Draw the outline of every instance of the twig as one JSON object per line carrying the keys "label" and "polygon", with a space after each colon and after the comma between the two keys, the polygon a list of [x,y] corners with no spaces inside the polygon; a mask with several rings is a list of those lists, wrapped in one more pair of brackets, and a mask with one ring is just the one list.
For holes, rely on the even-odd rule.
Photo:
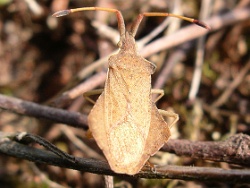
{"label": "twig", "polygon": [[167,152],[174,153],[180,156],[189,156],[193,158],[208,160],[220,162],[225,162],[243,165],[244,166],[250,166],[250,151],[249,147],[250,143],[250,136],[242,134],[237,134],[224,141],[217,142],[209,141],[201,141],[193,142],[186,140],[169,140],[167,144],[165,144],[161,150]]}
{"label": "twig", "polygon": [[[201,37],[200,37],[197,42],[197,48],[196,55],[195,68],[192,80],[191,87],[189,93],[189,100],[192,101],[196,98],[200,85],[201,78],[202,74],[202,69],[204,58],[205,39],[205,35]],[[212,0],[208,0],[206,1],[202,1],[202,6],[199,19],[202,20],[206,19],[211,13],[213,2]]]}
{"label": "twig", "polygon": [[[109,167],[107,162],[92,159],[76,158],[75,163],[60,157],[48,151],[43,150],[39,149],[33,148],[29,146],[18,143],[9,139],[0,138],[0,153],[19,158],[28,160],[39,163],[44,163],[48,165],[52,165],[87,172],[116,176],[124,177],[128,177],[128,175],[114,173]],[[163,179],[167,178],[172,179],[193,180],[206,181],[224,181],[234,183],[245,183],[250,182],[250,170],[226,170],[218,168],[196,167],[188,167],[180,166],[169,165],[165,166],[155,166],[154,172],[150,168],[144,167],[141,172],[132,177],[139,178],[144,178],[153,179],[151,178]]]}
{"label": "twig", "polygon": [[[92,63],[90,63],[92,64],[88,66],[81,70],[77,75],[77,79],[81,80],[92,74],[98,67],[100,67],[106,63],[107,63],[109,56],[105,56],[107,57],[104,57]],[[116,50],[112,53],[111,54],[118,52],[116,51],[118,50]]]}
{"label": "twig", "polygon": [[29,166],[36,175],[40,177],[40,179],[44,182],[51,188],[66,188],[66,187],[59,184],[49,179],[45,173],[40,171],[40,169],[36,166],[37,165],[33,163],[29,163]]}
{"label": "twig", "polygon": [[117,44],[117,43],[120,39],[119,32],[116,30],[108,26],[103,23],[99,22],[101,21],[94,21],[96,20],[92,21],[92,26],[96,28],[98,32],[99,35],[107,38],[111,40],[113,44]]}
{"label": "twig", "polygon": [[[176,63],[183,59],[185,55],[183,48],[187,49],[186,48],[187,46],[185,42],[182,46],[181,46],[172,54],[170,56],[164,64],[164,66],[158,75],[157,80],[156,80],[154,85],[153,88],[157,89],[161,89],[170,75],[171,72]],[[165,33],[165,35],[170,35],[174,33],[178,30],[180,29],[181,20],[179,19],[171,19],[171,23],[169,25],[168,29]],[[183,15],[182,14],[181,5],[181,1],[179,0],[178,1],[174,1],[174,7],[172,12],[175,14]],[[161,54],[162,54],[165,58],[167,54],[164,50]],[[156,98],[154,94],[153,97],[154,100]]]}
{"label": "twig", "polygon": [[75,157],[68,154],[62,151],[54,145],[43,138],[37,135],[30,134],[25,132],[21,132],[13,136],[8,136],[8,138],[11,138],[21,143],[29,144],[32,143],[37,143],[47,149],[60,157],[72,162],[75,162]]}
{"label": "twig", "polygon": [[25,1],[32,12],[37,16],[41,16],[44,12],[45,11],[41,8],[43,7],[41,6],[34,0],[25,0]]}
{"label": "twig", "polygon": [[82,128],[86,130],[88,129],[87,122],[87,116],[79,113],[77,112],[71,112],[64,110],[41,105],[31,102],[26,101],[12,97],[10,97],[0,94],[0,108],[14,112],[20,114],[28,116],[32,116],[38,118],[43,118],[57,122],[63,123],[75,127]]}
{"label": "twig", "polygon": [[[209,160],[217,161],[221,161],[250,166],[250,157],[249,152],[245,146],[249,146],[249,137],[245,135],[236,135],[236,136],[224,142],[201,142],[179,141],[175,141],[171,140],[167,142],[169,143],[163,147],[163,150],[166,151],[175,153],[179,155],[187,155],[192,156],[196,158],[201,158]],[[0,95],[0,107],[9,110],[13,111],[20,114],[49,119],[55,121],[87,129],[86,116],[76,113],[54,108],[48,107],[17,99]],[[245,148],[240,154],[241,148]],[[201,152],[196,152],[199,150]],[[204,154],[204,156],[200,155]],[[239,145],[236,144],[239,143]]]}
{"label": "twig", "polygon": [[113,178],[114,180],[113,176],[106,176],[105,174],[104,178],[105,184],[105,188],[114,188],[114,181]]}
{"label": "twig", "polygon": [[216,108],[224,104],[228,99],[231,94],[242,81],[243,79],[250,69],[250,60],[248,60],[248,62],[246,64],[239,73],[235,79],[231,83],[223,93],[211,106],[212,108]]}
{"label": "twig", "polygon": [[103,83],[104,83],[106,76],[106,72],[103,72],[103,71],[91,77],[85,82],[80,84],[73,88],[65,92],[60,96],[52,101],[53,105],[57,107],[62,107],[70,103],[74,99],[86,92],[95,88]]}
{"label": "twig", "polygon": [[159,74],[155,83],[152,88],[157,89],[163,88],[164,85],[170,76],[172,72],[174,66],[179,62],[184,60],[186,56],[186,52],[191,48],[191,42],[189,42],[184,44],[183,44],[180,46],[171,54],[166,62],[164,67]]}
{"label": "twig", "polygon": [[98,153],[92,149],[84,143],[83,142],[83,141],[78,138],[70,128],[64,125],[61,125],[60,128],[63,133],[68,137],[72,144],[73,144],[77,147],[83,152],[87,154],[87,156],[88,156],[92,157],[96,159],[101,159],[105,158]]}
{"label": "twig", "polygon": [[143,48],[145,45],[146,44],[150,41],[160,33],[168,26],[171,20],[168,18],[166,18],[161,24],[150,33],[143,38],[138,41],[137,44],[139,50]]}

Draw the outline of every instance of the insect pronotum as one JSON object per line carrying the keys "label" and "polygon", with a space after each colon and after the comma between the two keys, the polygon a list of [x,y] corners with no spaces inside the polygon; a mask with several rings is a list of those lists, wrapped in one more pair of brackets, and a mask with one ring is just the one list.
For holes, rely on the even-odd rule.
{"label": "insect pronotum", "polygon": [[[170,127],[178,121],[178,115],[172,112],[163,111],[158,109],[151,98],[151,74],[154,73],[156,66],[139,55],[136,48],[135,36],[140,23],[144,16],[165,16],[176,17],[196,24],[202,27],[209,29],[207,25],[197,20],[169,13],[148,12],[139,14],[129,31],[126,30],[123,17],[120,11],[116,9],[97,7],[86,7],[59,11],[52,15],[56,17],[64,16],[75,12],[95,10],[111,12],[115,13],[118,21],[118,28],[120,35],[120,41],[118,42],[119,52],[111,56],[108,61],[109,67],[104,89],[90,113],[88,117],[89,128],[98,145],[102,150],[112,170],[118,173],[123,173],[133,175],[138,173],[151,156],[155,154],[168,140],[171,134]],[[169,126],[164,120],[162,115],[175,118]]]}

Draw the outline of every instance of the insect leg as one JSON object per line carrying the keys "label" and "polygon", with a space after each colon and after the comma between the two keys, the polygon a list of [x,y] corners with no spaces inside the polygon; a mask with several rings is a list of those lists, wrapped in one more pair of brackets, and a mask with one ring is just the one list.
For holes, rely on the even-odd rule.
{"label": "insect leg", "polygon": [[95,95],[101,94],[103,91],[103,89],[97,89],[93,90],[83,93],[83,97],[88,101],[94,104],[95,104],[95,101],[90,98],[90,96]]}
{"label": "insect leg", "polygon": [[[94,95],[98,95],[102,93],[104,89],[96,89],[94,90],[88,91],[84,93],[83,92],[83,97],[88,101],[94,104],[95,104],[95,101],[90,98],[90,96]],[[91,138],[93,138],[93,136],[90,130],[88,129],[86,133],[86,137],[90,139]]]}
{"label": "insect leg", "polygon": [[153,98],[154,101],[153,102],[155,103],[159,100],[164,96],[164,91],[161,89],[151,89],[151,94],[158,94],[159,96],[155,99]]}
{"label": "insect leg", "polygon": [[144,167],[149,167],[152,172],[156,172],[155,167],[155,165],[148,160],[145,164]]}
{"label": "insect leg", "polygon": [[170,123],[169,127],[171,128],[179,119],[179,115],[171,111],[167,111],[159,109],[158,108],[159,113],[163,116],[173,118],[175,119]]}

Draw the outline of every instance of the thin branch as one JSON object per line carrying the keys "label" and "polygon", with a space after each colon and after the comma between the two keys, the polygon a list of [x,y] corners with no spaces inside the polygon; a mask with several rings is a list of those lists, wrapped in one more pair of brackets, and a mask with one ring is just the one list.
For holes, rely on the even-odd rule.
{"label": "thin branch", "polygon": [[173,68],[177,63],[182,61],[185,59],[187,52],[191,47],[193,44],[190,42],[186,42],[177,48],[173,53],[169,55],[169,57],[166,62],[164,67],[163,68],[160,72],[153,86],[154,89],[159,89],[163,88],[164,85],[169,78],[172,72]]}
{"label": "thin branch", "polygon": [[120,38],[119,32],[115,29],[114,29],[107,25],[99,21],[93,20],[91,24],[93,24],[91,25],[97,29],[97,33],[101,36],[110,40],[111,42],[112,40],[112,43],[116,45]]}
{"label": "thin branch", "polygon": [[[95,61],[88,66],[78,72],[76,76],[78,80],[81,80],[89,76],[90,75],[96,70],[100,67],[104,65],[106,62],[107,64],[110,55],[108,55],[108,56],[100,58],[100,59]],[[112,54],[117,52],[119,50],[115,50],[115,51],[110,54]]]}
{"label": "thin branch", "polygon": [[161,150],[168,152],[173,153],[180,156],[189,156],[193,158],[208,160],[220,162],[226,162],[235,164],[239,164],[245,166],[250,166],[250,147],[249,149],[250,141],[250,136],[243,134],[237,134],[232,136],[228,139],[224,141],[212,142],[214,141],[198,141],[194,142],[186,140],[169,140],[167,144],[165,144]]}
{"label": "thin branch", "polygon": [[44,172],[40,171],[40,170],[36,165],[35,163],[30,163],[28,164],[31,169],[36,175],[37,176],[43,181],[41,182],[46,182],[44,183],[48,184],[48,187],[53,188],[65,188],[65,186],[63,186],[53,181],[48,178],[46,172]]}
{"label": "thin branch", "polygon": [[92,90],[98,86],[104,83],[106,76],[106,72],[103,72],[103,71],[96,74],[91,77],[86,81],[80,84],[79,84],[73,88],[72,88],[65,92],[60,96],[53,100],[52,98],[52,101],[53,105],[57,107],[62,107],[70,103],[76,98],[80,96],[85,92]]}
{"label": "thin branch", "polygon": [[[204,61],[205,47],[205,35],[201,37],[200,37],[197,42],[196,58],[195,63],[195,68],[191,84],[191,86],[188,97],[190,101],[194,101],[196,99],[200,86],[201,83],[202,69]],[[214,5],[213,0],[209,0],[205,1],[202,1],[202,4],[199,19],[202,20],[203,20],[209,17],[211,14],[213,3]]]}
{"label": "thin branch", "polygon": [[226,102],[228,101],[228,99],[233,92],[238,86],[239,85],[243,82],[242,81],[247,74],[250,69],[250,60],[248,60],[248,62],[246,64],[239,73],[233,81],[229,84],[227,88],[219,98],[215,101],[213,103],[211,106],[212,108],[216,108],[221,106],[222,105]]}
{"label": "thin branch", "polygon": [[71,143],[75,145],[77,147],[88,156],[92,157],[96,159],[103,159],[104,157],[94,150],[87,145],[75,135],[73,131],[68,127],[64,125],[62,125],[61,127],[60,125],[60,130],[67,136]]}
{"label": "thin branch", "polygon": [[[108,163],[104,161],[89,159],[79,158],[75,157],[75,162],[60,157],[48,151],[40,149],[33,148],[29,146],[21,144],[5,137],[0,139],[0,153],[19,158],[39,163],[44,163],[48,165],[52,165],[87,172],[116,176],[124,177],[128,175],[114,173],[109,167]],[[144,178],[153,179],[151,178],[163,179],[167,178],[172,179],[193,180],[206,181],[225,181],[229,183],[245,183],[250,182],[250,170],[226,170],[219,168],[197,167],[187,167],[181,166],[167,165],[165,166],[155,166],[153,171],[145,166],[141,171],[141,172],[132,177],[139,178]]]}
{"label": "thin branch", "polygon": [[138,41],[137,44],[139,50],[141,49],[149,42],[160,33],[163,32],[170,23],[172,21],[168,18],[165,18],[164,21],[151,32],[143,38]]}
{"label": "thin branch", "polygon": [[20,114],[28,116],[30,116],[38,118],[44,118],[53,121],[62,123],[67,124],[74,127],[82,128],[86,130],[88,129],[87,122],[87,116],[79,113],[77,112],[72,112],[65,110],[55,108],[46,106],[31,102],[26,101],[12,97],[10,97],[0,94],[0,108],[14,112]]}
{"label": "thin branch", "polygon": [[105,174],[104,178],[105,182],[105,188],[114,188],[114,180],[113,176],[106,176]]}
{"label": "thin branch", "polygon": [[[249,136],[240,134],[234,136],[227,140],[222,142],[194,142],[183,140],[169,140],[167,144],[162,148],[163,151],[167,151],[179,155],[186,155],[191,156],[195,158],[200,158],[208,160],[217,161],[221,161],[238,164],[250,166],[250,151],[248,147],[250,140]],[[67,111],[63,110],[40,105],[30,102],[25,101],[11,97],[8,97],[0,94],[0,108],[13,111],[20,114],[32,116],[40,118],[45,118],[50,120],[59,122],[82,128],[87,129],[87,120],[86,116],[79,113]]]}

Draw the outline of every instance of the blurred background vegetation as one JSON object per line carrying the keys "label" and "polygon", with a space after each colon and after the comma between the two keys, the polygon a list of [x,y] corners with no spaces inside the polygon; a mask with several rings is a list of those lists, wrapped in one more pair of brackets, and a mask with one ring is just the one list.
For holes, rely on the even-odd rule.
{"label": "blurred background vegetation", "polygon": [[[97,6],[115,8],[121,11],[128,27],[140,12],[169,12],[199,19],[205,21],[214,16],[218,16],[240,8],[249,7],[249,0],[234,1],[236,0],[220,1],[211,0],[205,1],[192,1],[178,0],[174,1],[158,0],[123,1],[119,0],[100,0],[96,1],[64,0],[39,1],[31,0],[0,0],[0,94],[11,96],[38,103],[55,106],[88,114],[93,105],[83,99],[81,95],[73,97],[69,103],[61,104],[54,104],[55,99],[65,91],[87,81],[92,76],[107,69],[107,62],[88,72],[85,77],[75,77],[83,70],[97,60],[105,57],[117,49],[116,43],[120,40],[117,31],[117,21],[115,15],[111,13],[93,11],[73,14],[59,19],[50,16],[55,12],[64,9],[91,6]],[[152,84],[154,88],[162,88],[165,92],[165,96],[156,104],[160,109],[172,110],[179,114],[180,120],[172,130],[172,139],[178,138],[196,141],[214,141],[223,140],[237,133],[250,134],[250,73],[249,69],[250,21],[249,18],[240,22],[236,22],[209,33],[199,40],[188,41],[178,46],[163,50],[146,58],[157,65],[157,69],[152,78]],[[52,166],[37,164],[1,155],[0,160],[0,184],[4,187],[103,187],[103,180],[101,176]],[[24,131],[40,135],[70,154],[81,157],[92,157],[81,148],[81,144],[85,144],[101,153],[93,141],[86,138],[84,131],[56,123],[18,115],[0,110],[0,130],[4,132],[11,132]],[[228,187],[222,182],[215,183],[182,181],[176,180],[152,180],[140,179],[132,182],[138,187]],[[225,163],[215,163],[176,156],[159,152],[151,159],[152,163],[203,166],[215,166],[229,169],[232,167]],[[137,41],[146,36],[163,22],[165,18],[153,17],[144,19],[136,36]],[[151,41],[173,33],[190,24],[172,17],[167,28]],[[131,186],[128,182],[117,180],[118,185]],[[99,83],[94,84],[103,89],[104,80],[103,78]],[[104,25],[108,26],[103,30],[98,30]],[[191,35],[194,33],[187,33],[184,35]],[[203,29],[197,26],[197,30]]]}

